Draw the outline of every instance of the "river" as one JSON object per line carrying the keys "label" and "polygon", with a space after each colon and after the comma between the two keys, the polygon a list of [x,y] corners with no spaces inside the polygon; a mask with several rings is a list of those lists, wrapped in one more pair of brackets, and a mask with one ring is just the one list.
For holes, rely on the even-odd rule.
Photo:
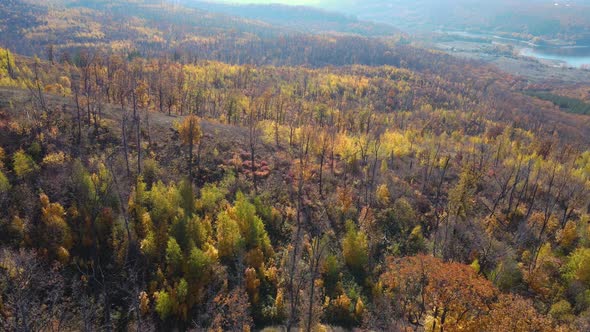
{"label": "river", "polygon": [[463,38],[473,39],[474,43],[478,39],[483,39],[493,43],[513,45],[518,51],[519,55],[529,57],[533,57],[542,60],[556,61],[569,67],[583,68],[581,67],[590,67],[590,45],[576,46],[541,46],[525,40],[504,37],[485,33],[450,30],[438,30],[437,33],[442,33],[447,35],[456,36]]}
{"label": "river", "polygon": [[546,47],[538,47],[524,48],[520,50],[520,55],[555,61],[558,61],[565,64],[570,67],[575,67],[579,68],[584,67],[590,67],[590,46],[581,46],[579,47],[554,47],[550,48]]}

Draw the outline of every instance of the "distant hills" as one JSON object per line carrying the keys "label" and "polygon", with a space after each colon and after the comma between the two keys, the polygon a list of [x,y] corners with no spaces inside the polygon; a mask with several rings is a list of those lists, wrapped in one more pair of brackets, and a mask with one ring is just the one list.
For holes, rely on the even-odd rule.
{"label": "distant hills", "polygon": [[335,3],[329,0],[322,0],[320,7],[356,15],[359,19],[385,23],[410,31],[430,31],[441,28],[482,30],[533,37],[541,37],[546,39],[559,38],[586,43],[590,42],[590,3],[586,1],[557,1],[535,0],[516,1],[510,0],[489,1],[467,0],[418,0],[414,1],[398,0],[372,0],[360,1],[354,0]]}
{"label": "distant hills", "polygon": [[258,1],[254,4],[248,4],[248,0],[241,0],[238,5],[232,1],[182,0],[174,0],[174,2],[213,13],[225,14],[263,22],[297,31],[308,33],[323,33],[330,32],[358,34],[365,36],[382,36],[400,33],[398,29],[412,33],[432,32],[440,29],[480,31],[491,32],[526,39],[540,38],[548,41],[557,39],[571,43],[590,44],[590,2],[581,0],[528,0],[520,1],[508,0],[490,1],[468,0],[418,0],[414,1],[400,0],[349,0],[335,1],[331,0],[297,1],[296,4],[305,3],[314,6],[291,6],[276,4],[262,4]]}
{"label": "distant hills", "polygon": [[237,4],[206,1],[185,0],[181,0],[176,2],[191,8],[196,8],[213,13],[217,13],[240,17],[252,20],[262,21],[274,25],[305,33],[341,33],[356,34],[373,37],[378,36],[388,36],[401,33],[400,31],[389,24],[381,23],[375,23],[358,19],[353,15],[337,13],[337,12],[305,6],[291,6],[279,4],[272,4],[268,5],[260,4]]}

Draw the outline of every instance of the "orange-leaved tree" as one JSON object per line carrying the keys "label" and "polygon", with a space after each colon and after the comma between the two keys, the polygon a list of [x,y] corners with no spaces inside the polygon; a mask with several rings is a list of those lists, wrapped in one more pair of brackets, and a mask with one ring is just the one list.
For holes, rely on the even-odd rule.
{"label": "orange-leaved tree", "polygon": [[394,259],[389,259],[386,272],[381,275],[381,281],[386,290],[398,301],[406,320],[417,326],[428,326],[428,330],[434,331],[455,330],[478,330],[481,318],[487,315],[490,305],[494,303],[498,292],[491,282],[477,274],[474,269],[469,266],[458,263],[447,263],[435,257],[423,255]]}

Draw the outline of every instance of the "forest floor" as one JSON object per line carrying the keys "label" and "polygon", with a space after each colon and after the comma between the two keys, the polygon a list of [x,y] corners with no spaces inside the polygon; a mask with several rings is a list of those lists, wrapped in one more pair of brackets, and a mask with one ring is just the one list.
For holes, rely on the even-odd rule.
{"label": "forest floor", "polygon": [[[154,157],[164,169],[176,171],[181,174],[188,174],[186,159],[181,156],[187,156],[188,150],[182,143],[177,128],[186,116],[164,114],[156,111],[150,111],[146,114],[144,109],[140,115],[142,123],[142,137],[141,141],[144,157]],[[223,173],[222,168],[233,167],[232,160],[238,156],[240,160],[249,160],[249,141],[248,128],[219,122],[213,119],[200,119],[200,125],[202,136],[200,141],[203,161],[203,170],[202,177],[211,177],[216,178]],[[12,131],[1,129],[13,125],[13,119],[39,118],[40,114],[35,114],[31,111],[22,111],[33,109],[33,94],[28,90],[9,88],[0,88],[0,140],[13,143],[11,149],[18,150],[22,143],[13,137],[4,137]],[[123,113],[119,105],[109,104],[104,104],[100,119],[101,127],[99,136],[94,136],[92,126],[83,125],[83,129],[88,135],[100,141],[103,149],[109,147],[115,150],[122,150],[122,129]],[[75,126],[76,116],[76,105],[73,97],[66,97],[55,95],[45,94],[46,102],[50,110],[58,112],[66,111],[65,119],[69,119],[71,128]],[[256,147],[256,162],[265,161],[272,161],[277,162],[285,156],[272,144],[266,144],[259,138]],[[137,149],[132,111],[127,109],[128,148],[131,156]],[[66,149],[68,137],[62,135],[60,139],[62,149]],[[169,179],[178,178],[177,174],[162,174],[162,179]],[[87,113],[82,110],[82,120],[86,124]],[[262,126],[258,133],[262,133]],[[195,147],[194,154],[198,153]]]}
{"label": "forest floor", "polygon": [[[221,144],[236,143],[247,141],[247,129],[240,127],[201,118],[200,125],[205,137],[215,137]],[[185,116],[175,115],[169,115],[157,112],[150,111],[148,117],[150,132],[156,146],[164,144],[160,140],[174,137],[176,124],[181,123]],[[26,90],[10,88],[0,88],[0,127],[7,125],[7,115],[11,109],[24,109],[16,106],[23,106],[31,103],[32,99],[30,92]],[[108,128],[114,136],[120,136],[122,117],[121,107],[113,104],[106,104],[102,113],[102,121],[106,122]],[[71,115],[75,116],[75,104],[72,98],[46,94],[47,101],[51,108],[66,105],[66,110],[69,110]],[[146,121],[146,113],[143,111],[141,115],[142,121]],[[29,116],[20,114],[20,116]]]}

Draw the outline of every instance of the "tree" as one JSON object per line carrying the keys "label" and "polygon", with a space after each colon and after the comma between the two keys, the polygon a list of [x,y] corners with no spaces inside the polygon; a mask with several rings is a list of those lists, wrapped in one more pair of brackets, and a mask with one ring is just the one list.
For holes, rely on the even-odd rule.
{"label": "tree", "polygon": [[246,111],[247,113],[248,134],[248,138],[250,153],[250,159],[252,178],[254,189],[256,193],[258,191],[257,180],[257,170],[255,162],[255,155],[260,136],[259,117],[257,106],[250,102],[248,107]]}
{"label": "tree", "polygon": [[39,168],[31,156],[27,154],[23,149],[16,151],[13,157],[13,168],[16,174],[20,178],[24,178],[37,171]]}
{"label": "tree", "polygon": [[248,301],[248,295],[244,289],[240,287],[237,287],[227,293],[223,292],[217,295],[213,301],[214,306],[212,324],[211,322],[210,330],[218,332],[225,331],[249,331],[253,324],[250,314],[250,304]]}
{"label": "tree", "polygon": [[[130,92],[130,78],[128,74],[127,68],[123,67],[118,69],[113,74],[113,79],[114,97],[121,107],[122,116],[121,114],[122,121],[121,122],[123,151],[126,165],[127,176],[130,176],[129,154],[128,139],[128,129],[127,124],[129,116],[126,106],[126,100]],[[78,110],[78,130],[80,130],[78,96],[76,93],[76,103]]]}
{"label": "tree", "polygon": [[494,301],[497,291],[489,281],[477,275],[471,267],[457,263],[445,263],[441,260],[431,256],[420,255],[396,259],[389,258],[386,271],[382,274],[380,280],[402,308],[404,317],[411,325],[422,326],[428,322],[432,331],[450,329],[476,329],[479,320],[488,313],[488,308]]}
{"label": "tree", "polygon": [[342,251],[344,258],[346,264],[357,277],[361,277],[365,272],[368,261],[368,244],[366,235],[360,232],[352,221],[350,220],[346,222],[346,233],[342,241]]}
{"label": "tree", "polygon": [[443,225],[436,230],[433,252],[437,252],[440,238],[442,247],[441,249],[443,257],[447,259],[458,259],[463,258],[460,243],[459,225],[472,215],[475,206],[478,178],[471,166],[466,166],[460,173],[458,183],[448,192],[448,215],[443,220]]}
{"label": "tree", "polygon": [[200,145],[202,133],[199,123],[199,118],[194,115],[188,115],[183,121],[179,127],[179,131],[181,140],[184,145],[188,146],[189,152],[188,166],[190,179],[193,179],[193,167],[194,153],[193,153],[195,145]]}
{"label": "tree", "polygon": [[42,233],[45,240],[44,246],[45,246],[52,250],[54,255],[64,264],[69,260],[69,254],[68,250],[72,247],[73,241],[70,229],[64,218],[66,214],[64,208],[58,203],[50,203],[49,199],[46,194],[41,194],[40,197],[42,213],[41,219],[43,223],[43,228]]}
{"label": "tree", "polygon": [[[47,114],[49,110],[44,92],[42,78],[42,73],[40,69],[41,64],[39,59],[36,56],[34,59],[32,76],[27,80],[27,87],[34,101],[37,105],[39,110],[44,113]],[[10,61],[7,62],[10,63]]]}
{"label": "tree", "polygon": [[165,291],[159,291],[154,294],[156,301],[155,309],[159,316],[161,320],[165,320],[169,317],[172,312],[173,308],[173,304],[171,299],[169,293]]}
{"label": "tree", "polygon": [[316,294],[319,282],[318,278],[320,277],[319,270],[327,250],[328,242],[328,238],[313,238],[310,243],[308,255],[309,259],[309,292],[308,305],[306,310],[305,323],[306,332],[311,332],[314,327],[314,323],[318,321],[318,317],[321,313],[321,309],[318,308],[319,305],[317,300],[319,294]]}
{"label": "tree", "polygon": [[17,78],[16,71],[16,66],[14,62],[14,57],[8,49],[4,49],[0,48],[0,53],[3,53],[4,57],[0,58],[0,82],[3,85],[14,85]]}
{"label": "tree", "polygon": [[217,227],[216,231],[217,243],[220,257],[229,259],[237,257],[237,255],[243,242],[237,221],[231,218],[228,213],[224,211],[219,214],[217,218]]}
{"label": "tree", "polygon": [[386,184],[381,184],[377,189],[376,194],[377,202],[381,205],[385,206],[385,205],[389,204],[390,200],[390,193],[388,188]]}
{"label": "tree", "polygon": [[471,213],[474,205],[477,180],[474,173],[471,169],[467,168],[462,171],[460,175],[459,181],[455,187],[449,192],[449,207],[450,213],[454,216],[464,219]]}
{"label": "tree", "polygon": [[180,205],[184,212],[185,218],[191,218],[195,211],[195,199],[192,182],[184,180],[179,184],[178,189],[180,200]]}
{"label": "tree", "polygon": [[64,325],[70,315],[70,311],[66,309],[65,283],[56,266],[45,265],[42,259],[33,252],[24,250],[12,251],[5,249],[0,252],[0,286],[2,290],[2,310],[3,318],[1,323],[3,329],[22,332],[37,330],[67,329]]}
{"label": "tree", "polygon": [[328,147],[329,149],[331,139],[333,136],[332,134],[326,131],[322,131],[319,141],[320,143],[319,149],[317,149],[317,154],[319,157],[319,178],[318,183],[320,196],[322,197],[324,196],[323,189],[323,177],[324,173],[323,171],[325,164],[326,160],[326,156],[328,152]]}
{"label": "tree", "polygon": [[[137,156],[137,164],[138,170],[137,174],[141,174],[142,166],[142,159],[141,134],[141,122],[140,109],[144,108],[146,112],[146,119],[149,120],[148,109],[150,101],[149,93],[147,84],[144,80],[140,79],[133,77],[133,89],[131,90],[133,109],[133,116],[136,126],[136,134]],[[148,135],[149,133],[149,126],[148,128]]]}
{"label": "tree", "polygon": [[477,327],[481,331],[489,332],[496,331],[503,331],[526,332],[530,331],[539,332],[544,332],[555,331],[555,326],[551,319],[538,313],[530,300],[527,300],[517,295],[509,295],[501,294],[496,302],[492,304],[488,315],[484,316]]}
{"label": "tree", "polygon": [[50,44],[46,47],[46,50],[47,60],[53,64],[54,62],[54,56],[55,58],[54,49],[54,45]]}
{"label": "tree", "polygon": [[212,258],[207,253],[196,247],[194,247],[190,252],[187,263],[187,276],[190,277],[190,281],[197,282],[201,285],[203,285],[207,278],[210,272],[210,269],[213,263]]}
{"label": "tree", "polygon": [[397,248],[402,255],[412,255],[418,253],[424,246],[422,235],[422,231],[418,216],[416,212],[410,203],[404,196],[394,201],[393,207],[381,211],[377,216],[378,223],[384,234],[390,248]]}
{"label": "tree", "polygon": [[240,192],[237,193],[233,211],[234,215],[239,227],[241,236],[244,240],[246,250],[259,249],[269,257],[272,252],[272,247],[267,233],[264,224],[260,218],[256,213],[256,208],[253,204],[249,202],[246,196]]}
{"label": "tree", "polygon": [[254,305],[258,305],[260,300],[260,288],[261,280],[258,278],[257,273],[255,268],[250,267],[245,269],[244,276],[244,280],[245,288],[247,292],[249,297],[250,303]]}
{"label": "tree", "polygon": [[507,256],[498,263],[496,267],[492,272],[488,278],[502,291],[512,291],[519,286],[522,282],[523,276],[518,264],[514,258],[510,256]]}
{"label": "tree", "polygon": [[183,257],[181,249],[177,242],[173,237],[169,237],[166,249],[166,261],[172,269],[173,271],[177,271],[177,270],[181,265]]}
{"label": "tree", "polygon": [[6,193],[10,190],[11,186],[11,185],[8,179],[1,169],[0,170],[0,194],[2,194]]}
{"label": "tree", "polygon": [[590,289],[590,248],[579,248],[570,254],[570,255],[563,269],[563,273],[565,277],[570,283],[575,281],[580,282],[588,289]]}

